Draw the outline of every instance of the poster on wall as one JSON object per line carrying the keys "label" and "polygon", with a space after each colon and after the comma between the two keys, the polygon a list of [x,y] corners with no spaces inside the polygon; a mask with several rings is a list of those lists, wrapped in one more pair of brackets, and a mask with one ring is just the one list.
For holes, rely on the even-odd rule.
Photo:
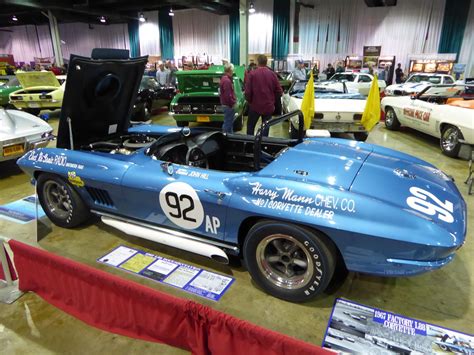
{"label": "poster on wall", "polygon": [[370,307],[342,299],[336,299],[323,342],[323,347],[332,349],[339,353],[388,354],[444,354],[449,353],[474,354],[474,336],[469,334],[442,327],[383,310]]}
{"label": "poster on wall", "polygon": [[381,46],[364,46],[363,49],[363,67],[367,68],[368,67],[370,66],[375,68],[376,67],[378,62],[378,58],[380,57],[381,50]]}

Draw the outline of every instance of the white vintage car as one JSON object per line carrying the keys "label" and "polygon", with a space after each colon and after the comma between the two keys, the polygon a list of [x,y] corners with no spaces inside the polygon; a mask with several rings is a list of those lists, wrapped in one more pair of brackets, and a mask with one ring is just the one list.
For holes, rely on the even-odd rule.
{"label": "white vintage car", "polygon": [[[353,72],[343,72],[334,74],[328,81],[320,82],[321,85],[326,85],[337,89],[340,82],[344,82],[349,92],[359,93],[366,96],[369,94],[370,89],[373,78],[373,75],[367,73]],[[379,79],[378,84],[380,92],[383,92],[386,86],[385,81]]]}
{"label": "white vintage car", "polygon": [[443,153],[448,156],[453,157],[457,157],[463,144],[470,145],[474,145],[474,100],[466,100],[459,96],[464,89],[457,86],[452,85],[448,86],[433,86],[427,87],[421,92],[414,96],[394,96],[384,97],[381,103],[382,109],[385,113],[385,124],[388,129],[393,130],[397,130],[402,126],[406,126],[425,133],[435,137],[440,138],[440,146]]}
{"label": "white vintage car", "polygon": [[40,147],[45,147],[50,140],[54,139],[52,132],[53,130],[51,126],[39,118],[31,114],[17,110],[6,110],[0,107],[0,162],[18,158],[28,151]]}
{"label": "white vintage car", "polygon": [[452,76],[444,74],[418,73],[410,75],[410,76],[405,83],[399,84],[390,85],[386,87],[384,92],[386,96],[395,96],[415,94],[420,92],[429,86],[434,85],[449,85],[454,84],[454,80]]}
{"label": "white vintage car", "polygon": [[[353,133],[355,139],[359,141],[364,141],[368,138],[368,133],[360,122],[366,103],[366,97],[358,93],[349,93],[345,83],[338,83],[338,88],[318,85],[320,84],[315,82],[315,112],[310,129],[326,130],[332,133]],[[289,90],[282,96],[282,104],[283,112],[286,113],[300,109],[307,81],[300,81],[292,84]],[[296,138],[298,131],[296,117],[294,122],[292,119],[289,126],[290,132],[290,137]]]}

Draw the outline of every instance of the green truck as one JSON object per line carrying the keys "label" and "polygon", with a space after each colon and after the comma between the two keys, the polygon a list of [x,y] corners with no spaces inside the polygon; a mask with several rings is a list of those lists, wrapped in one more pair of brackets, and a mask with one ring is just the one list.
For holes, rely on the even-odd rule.
{"label": "green truck", "polygon": [[[170,113],[176,121],[177,125],[181,127],[189,125],[189,122],[223,122],[224,118],[223,107],[220,103],[219,92],[219,85],[221,77],[225,74],[223,66],[212,66],[206,70],[180,71],[176,73],[177,77],[177,93],[171,102],[170,107]],[[235,108],[234,131],[238,131],[242,129],[243,123],[243,116],[247,105],[244,94],[244,86],[243,82],[245,70],[244,66],[236,66],[234,70],[233,81],[235,94],[237,101]]]}
{"label": "green truck", "polygon": [[4,84],[0,86],[0,106],[6,107],[10,107],[9,100],[9,94],[22,88],[18,80],[15,76],[10,76],[8,81],[4,83]]}

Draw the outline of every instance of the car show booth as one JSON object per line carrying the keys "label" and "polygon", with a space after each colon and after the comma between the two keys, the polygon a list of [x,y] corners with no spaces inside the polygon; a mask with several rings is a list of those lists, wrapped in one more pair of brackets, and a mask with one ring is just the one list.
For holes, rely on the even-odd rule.
{"label": "car show booth", "polygon": [[0,13],[0,80],[0,301],[0,340],[6,353],[108,353],[221,354],[472,353],[474,349],[473,271],[474,95],[474,0],[436,0],[310,0],[180,1],[127,3],[123,0],[78,2],[69,7],[50,0],[27,3],[8,0]]}

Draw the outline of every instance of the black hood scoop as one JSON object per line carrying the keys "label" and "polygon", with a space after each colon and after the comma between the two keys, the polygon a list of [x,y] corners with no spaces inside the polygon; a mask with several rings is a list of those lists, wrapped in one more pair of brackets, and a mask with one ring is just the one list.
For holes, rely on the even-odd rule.
{"label": "black hood scoop", "polygon": [[148,58],[148,56],[130,59],[94,59],[73,55],[70,59],[58,131],[57,148],[77,149],[94,142],[107,140],[127,133],[132,108],[137,96],[140,83]]}

